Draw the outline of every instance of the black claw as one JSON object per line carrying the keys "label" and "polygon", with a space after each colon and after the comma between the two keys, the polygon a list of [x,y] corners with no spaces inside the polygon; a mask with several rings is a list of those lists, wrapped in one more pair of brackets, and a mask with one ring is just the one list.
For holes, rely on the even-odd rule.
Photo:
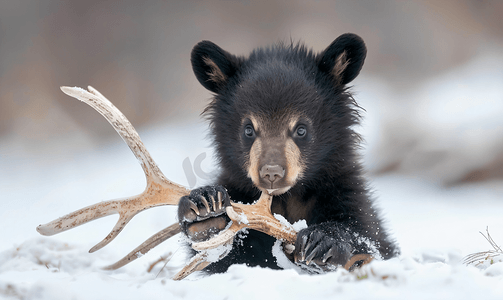
{"label": "black claw", "polygon": [[313,240],[310,240],[307,244],[305,248],[305,254],[313,252],[311,250],[314,246],[315,244]]}
{"label": "black claw", "polygon": [[213,212],[216,212],[218,209],[216,205],[215,200],[213,195],[209,195],[209,199],[210,197]]}
{"label": "black claw", "polygon": [[309,265],[315,256],[321,248],[319,245],[315,247],[307,257],[306,260],[306,265]]}
{"label": "black claw", "polygon": [[[178,216],[179,222],[192,222],[196,220],[198,215],[194,209],[192,208],[196,205],[190,200],[189,196],[185,196],[180,199],[178,207]],[[197,210],[197,205],[196,208]]]}
{"label": "black claw", "polygon": [[217,192],[218,202],[221,203],[222,203],[222,192],[220,191]]}
{"label": "black claw", "polygon": [[334,255],[336,250],[335,251],[335,246],[332,247],[324,254],[322,259],[322,263],[325,264],[329,258],[330,258]]}
{"label": "black claw", "polygon": [[194,202],[189,200],[189,204],[191,209],[194,211],[197,216],[200,216],[201,214],[197,206]]}
{"label": "black claw", "polygon": [[301,261],[305,261],[305,249],[308,238],[308,237],[309,236],[306,235],[302,236],[302,238],[300,251],[301,257]]}
{"label": "black claw", "polygon": [[201,202],[204,206],[206,210],[206,214],[209,214],[211,212],[208,202],[204,196],[203,195],[199,195],[199,200],[200,198]]}

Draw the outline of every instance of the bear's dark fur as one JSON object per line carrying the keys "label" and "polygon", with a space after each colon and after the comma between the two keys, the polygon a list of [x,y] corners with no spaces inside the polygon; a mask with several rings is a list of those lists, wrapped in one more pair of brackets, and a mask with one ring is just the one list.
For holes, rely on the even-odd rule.
{"label": "bear's dark fur", "polygon": [[[360,121],[359,108],[346,87],[360,72],[366,55],[366,48],[362,39],[354,34],[343,34],[321,53],[316,54],[301,44],[282,44],[254,50],[248,58],[233,56],[208,40],[194,46],[191,59],[195,75],[201,84],[216,95],[203,114],[210,120],[221,173],[213,186],[204,187],[193,191],[190,196],[181,198],[179,206],[179,218],[183,231],[190,236],[204,228],[209,228],[204,238],[222,229],[228,220],[223,209],[213,201],[229,202],[226,191],[233,201],[252,203],[259,198],[261,191],[267,190],[273,194],[272,212],[281,214],[292,223],[304,218],[309,226],[299,232],[292,259],[298,264],[314,271],[334,269],[338,265],[343,265],[354,254],[367,253],[386,259],[396,255],[399,250],[385,231],[369,193],[356,152],[361,138],[351,129]],[[208,267],[209,272],[224,272],[232,264],[244,263],[248,265],[278,268],[272,252],[274,238],[250,229],[245,238],[235,241],[231,252],[224,258]],[[204,208],[200,195],[209,201],[210,211]],[[199,208],[198,217],[191,208],[191,203]]]}

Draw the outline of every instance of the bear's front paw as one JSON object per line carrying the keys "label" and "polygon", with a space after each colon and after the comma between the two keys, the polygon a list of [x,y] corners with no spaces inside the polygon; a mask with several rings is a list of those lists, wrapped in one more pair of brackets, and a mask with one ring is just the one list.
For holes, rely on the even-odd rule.
{"label": "bear's front paw", "polygon": [[334,270],[340,265],[344,266],[350,257],[351,253],[351,248],[347,241],[341,240],[336,238],[325,231],[314,227],[309,227],[300,231],[297,236],[294,253],[294,260],[296,264],[311,271],[316,273]]}
{"label": "bear's front paw", "polygon": [[215,186],[208,186],[192,190],[190,194],[181,198],[178,205],[178,214],[179,222],[184,233],[193,241],[201,241],[209,239],[210,237],[224,229],[230,220],[225,213],[225,207],[230,205],[230,198],[225,188],[219,184]]}

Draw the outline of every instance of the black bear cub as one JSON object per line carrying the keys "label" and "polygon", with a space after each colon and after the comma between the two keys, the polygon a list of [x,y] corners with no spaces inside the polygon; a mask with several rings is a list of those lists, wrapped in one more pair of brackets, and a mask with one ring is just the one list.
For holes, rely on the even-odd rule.
{"label": "black bear cub", "polygon": [[[360,139],[352,128],[360,119],[358,106],[346,87],[360,72],[366,56],[366,46],[359,36],[345,33],[336,39],[323,51],[317,55],[301,44],[282,44],[254,50],[248,58],[235,56],[209,41],[202,41],[195,46],[191,55],[193,70],[200,83],[214,94],[214,98],[203,113],[210,121],[221,172],[214,185],[193,190],[189,196],[181,198],[178,213],[179,221],[185,234],[195,241],[204,240],[223,229],[230,220],[225,213],[225,207],[231,200],[250,204],[257,200],[263,191],[273,195],[272,212],[282,215],[291,223],[304,219],[309,226],[299,232],[291,260],[299,265],[314,272],[334,269],[339,265],[344,265],[350,257],[356,254],[368,254],[385,259],[398,255],[398,249],[386,232],[371,199],[356,152]],[[250,266],[279,268],[271,250],[276,239],[250,229],[244,238],[235,240],[232,250],[226,257],[208,267],[209,272],[225,272],[230,265],[244,263]]]}

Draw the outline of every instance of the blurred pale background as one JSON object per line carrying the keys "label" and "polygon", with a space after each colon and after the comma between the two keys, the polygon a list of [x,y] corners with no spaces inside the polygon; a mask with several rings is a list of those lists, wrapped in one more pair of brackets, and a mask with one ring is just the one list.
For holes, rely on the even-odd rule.
{"label": "blurred pale background", "polygon": [[366,139],[365,162],[371,175],[393,172],[428,178],[446,186],[479,181],[498,181],[503,175],[503,2],[498,0],[388,1],[96,1],[17,0],[0,2],[0,165],[4,185],[31,172],[50,173],[52,163],[72,161],[75,154],[105,147],[110,139],[118,140],[110,126],[92,109],[64,95],[59,89],[60,85],[83,86],[92,85],[115,103],[139,130],[174,126],[178,128],[200,122],[199,115],[211,96],[193,77],[189,59],[191,48],[202,39],[211,40],[232,53],[246,56],[253,48],[285,40],[303,41],[316,51],[321,51],[341,33],[352,32],[362,36],[368,46],[368,56],[360,77],[353,82],[356,99],[366,109],[364,126],[359,129]]}

